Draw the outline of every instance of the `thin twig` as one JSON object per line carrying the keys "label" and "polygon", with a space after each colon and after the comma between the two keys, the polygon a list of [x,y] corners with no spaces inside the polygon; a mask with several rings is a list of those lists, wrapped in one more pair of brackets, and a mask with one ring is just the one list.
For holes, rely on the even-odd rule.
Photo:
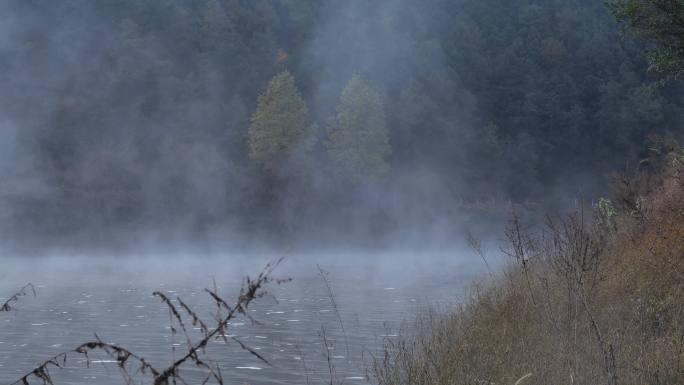
{"label": "thin twig", "polygon": [[[116,359],[118,366],[127,385],[134,385],[134,379],[125,366],[132,361],[136,362],[138,370],[134,373],[151,374],[154,385],[186,384],[179,373],[181,366],[188,362],[194,363],[195,366],[206,371],[207,375],[202,384],[205,384],[212,380],[218,384],[223,385],[223,377],[219,365],[200,358],[200,354],[213,339],[221,339],[227,342],[226,332],[229,322],[238,315],[248,316],[247,310],[251,302],[264,296],[263,286],[271,282],[282,283],[290,280],[272,280],[271,275],[283,258],[274,263],[268,264],[255,280],[246,278],[235,305],[230,306],[214,291],[206,290],[220,309],[222,306],[228,310],[228,314],[218,320],[215,328],[211,331],[207,324],[187,305],[178,297],[177,302],[190,319],[193,325],[199,325],[204,335],[202,339],[193,343],[188,335],[183,318],[182,313],[167,296],[158,291],[152,294],[160,298],[169,309],[172,322],[176,321],[188,339],[188,351],[180,358],[175,360],[167,367],[163,369],[154,368],[142,357],[118,345],[104,342],[96,335],[95,341],[86,342],[71,350],[54,356],[41,364],[11,385],[28,385],[31,378],[39,380],[45,385],[54,385],[49,368],[64,368],[68,355],[75,354],[85,355],[87,367],[90,363],[87,353],[97,350],[103,351],[109,356]],[[266,364],[271,365],[265,358],[236,338],[230,337],[244,349]],[[19,294],[12,297],[8,303],[12,303],[14,297],[23,295],[29,283]],[[175,333],[175,328],[171,326]]]}
{"label": "thin twig", "polygon": [[36,292],[35,287],[31,283],[27,283],[26,285],[22,287],[19,291],[14,294],[8,299],[0,306],[0,312],[8,312],[14,309],[14,307],[20,298],[25,296],[29,293],[27,289],[31,289],[31,292],[35,298]]}

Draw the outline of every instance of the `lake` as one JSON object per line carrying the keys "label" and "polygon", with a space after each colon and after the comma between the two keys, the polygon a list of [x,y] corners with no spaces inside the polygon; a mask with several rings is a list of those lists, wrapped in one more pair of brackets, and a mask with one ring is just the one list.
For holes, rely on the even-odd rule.
{"label": "lake", "polygon": [[[329,358],[334,368],[336,382],[366,384],[370,357],[378,353],[385,338],[397,338],[403,325],[409,328],[417,313],[432,307],[449,306],[459,301],[469,281],[480,272],[476,258],[455,258],[446,253],[439,255],[340,255],[323,258],[288,257],[276,271],[275,277],[292,278],[291,282],[280,285],[269,285],[269,294],[250,305],[249,313],[258,323],[242,318],[232,321],[227,332],[262,355],[271,365],[267,365],[234,342],[213,341],[205,354],[219,365],[226,384],[301,384],[330,382]],[[231,304],[239,291],[243,275],[256,275],[268,258],[227,257],[219,258],[188,258],[99,258],[5,259],[0,277],[0,297],[4,300],[27,282],[35,284],[37,295],[20,298],[16,311],[0,314],[0,384],[10,384],[50,357],[94,339],[95,333],[104,341],[120,345],[147,359],[157,368],[162,368],[185,351],[185,335],[171,333],[169,310],[152,292],[160,291],[173,299],[179,297],[210,324],[217,307],[204,289],[213,287],[215,281],[220,294]],[[75,354],[69,356],[64,369],[50,371],[57,384],[124,384],[115,362],[104,353],[90,354],[90,364],[87,368],[85,357]],[[201,374],[190,364],[181,372],[189,383],[201,382]],[[333,305],[318,268],[319,264],[326,271],[337,309]],[[150,383],[149,377],[138,375],[135,383]],[[200,337],[199,330],[189,330],[193,340]],[[185,320],[187,328],[192,329],[191,320]]]}

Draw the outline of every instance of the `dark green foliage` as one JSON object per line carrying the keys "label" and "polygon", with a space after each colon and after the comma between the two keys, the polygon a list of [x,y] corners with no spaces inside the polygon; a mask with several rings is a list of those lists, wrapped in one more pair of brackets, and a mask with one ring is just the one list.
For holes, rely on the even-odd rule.
{"label": "dark green foliage", "polygon": [[294,78],[289,72],[283,71],[274,77],[270,82],[266,90],[258,99],[257,109],[252,116],[249,131],[249,157],[267,170],[271,171],[287,163],[293,156],[308,152],[311,147],[314,129],[309,120],[307,107],[297,90]]}
{"label": "dark green foliage", "polygon": [[[464,87],[476,96],[480,128],[492,123],[497,127],[496,136],[503,145],[504,154],[498,160],[502,189],[518,200],[548,196],[548,191],[540,186],[581,186],[586,193],[595,188],[589,180],[599,180],[601,175],[620,165],[636,153],[646,133],[676,127],[672,116],[667,116],[669,104],[660,94],[644,90],[643,68],[637,48],[620,44],[615,25],[600,4],[588,1],[523,1],[507,2],[489,0],[458,2],[448,9],[456,20],[445,50],[451,55],[450,63],[462,76]],[[474,158],[488,157],[497,165],[497,156],[482,153]],[[469,146],[470,151],[486,151],[488,146]],[[482,163],[478,162],[469,168],[474,170]]]}
{"label": "dark green foliage", "polygon": [[344,176],[353,180],[380,176],[388,171],[387,157],[391,152],[391,147],[389,143],[389,134],[386,123],[382,96],[369,85],[363,78],[355,73],[343,91],[336,110],[336,115],[329,129],[328,153],[339,173]]}
{"label": "dark green foliage", "polygon": [[[639,155],[646,135],[681,131],[682,104],[677,84],[650,89],[641,47],[620,37],[618,25],[602,3],[591,0],[438,0],[385,2],[316,0],[125,0],[107,1],[69,0],[50,2],[11,0],[0,3],[0,13],[13,22],[0,25],[0,79],[2,83],[0,163],[1,222],[13,224],[2,233],[11,241],[40,235],[60,241],[67,234],[88,242],[115,241],[115,228],[163,230],[181,224],[194,235],[225,222],[249,232],[266,229],[274,222],[335,221],[341,209],[355,209],[363,215],[349,214],[362,222],[374,217],[391,226],[399,219],[392,210],[425,201],[423,193],[441,197],[429,201],[429,212],[446,212],[445,207],[481,202],[534,201],[552,205],[563,194],[591,196],[604,190],[605,174]],[[286,123],[279,107],[266,113],[269,80],[287,69],[297,80],[297,89],[282,100],[296,111]],[[342,179],[371,179],[383,173],[384,187],[372,193],[375,204],[349,194]],[[363,115],[368,109],[377,141],[353,147],[348,140],[361,134],[359,119],[340,131],[341,116]],[[374,87],[361,93],[344,89],[355,72]],[[272,129],[268,142],[251,139],[249,126]],[[667,48],[675,44],[644,29],[642,33]],[[277,182],[263,173],[266,164],[279,169]],[[428,185],[406,175],[418,175],[440,183]],[[383,197],[402,193],[393,203]],[[676,27],[674,15],[664,26]]]}
{"label": "dark green foliage", "polygon": [[636,36],[650,41],[653,45],[649,51],[648,56],[652,71],[668,75],[675,79],[680,79],[684,73],[684,1],[678,0],[608,0],[607,4],[611,11],[618,20],[626,25]]}

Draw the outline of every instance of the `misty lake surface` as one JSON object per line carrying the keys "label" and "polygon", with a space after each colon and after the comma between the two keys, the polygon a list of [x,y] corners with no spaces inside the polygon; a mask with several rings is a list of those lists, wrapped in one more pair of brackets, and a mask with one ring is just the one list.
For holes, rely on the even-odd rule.
{"label": "misty lake surface", "polygon": [[[292,278],[292,282],[268,287],[270,294],[251,304],[250,313],[259,323],[255,324],[242,317],[231,322],[228,332],[255,350],[273,365],[268,366],[232,342],[213,341],[206,355],[219,364],[226,384],[291,384],[324,383],[329,377],[326,350],[334,366],[335,377],[346,384],[367,383],[370,356],[378,353],[385,339],[397,338],[402,326],[410,326],[417,313],[431,307],[449,306],[459,301],[469,281],[477,274],[474,259],[457,261],[453,256],[430,257],[417,255],[376,258],[369,256],[342,255],[320,261],[310,258],[287,258],[276,271],[275,277]],[[65,259],[4,259],[0,280],[0,303],[28,281],[36,286],[37,296],[22,297],[15,312],[0,313],[0,384],[10,384],[50,357],[94,339],[95,334],[105,341],[121,345],[149,360],[155,367],[162,368],[185,351],[185,336],[171,333],[168,308],[151,294],[159,290],[171,298],[179,297],[212,324],[215,305],[204,291],[215,280],[220,293],[230,303],[239,291],[244,275],[257,275],[267,258],[226,257],[207,259],[137,259],[133,258]],[[103,353],[90,354],[90,368],[86,367],[85,357],[74,354],[67,360],[65,369],[51,369],[57,384],[124,384],[115,362]],[[317,267],[318,262],[326,272],[342,321],[342,326]],[[189,383],[201,382],[202,377],[190,364],[181,372]],[[149,383],[149,379],[138,375],[136,383]],[[326,348],[322,336],[323,332],[330,345]],[[200,334],[195,330],[190,332],[196,340]]]}

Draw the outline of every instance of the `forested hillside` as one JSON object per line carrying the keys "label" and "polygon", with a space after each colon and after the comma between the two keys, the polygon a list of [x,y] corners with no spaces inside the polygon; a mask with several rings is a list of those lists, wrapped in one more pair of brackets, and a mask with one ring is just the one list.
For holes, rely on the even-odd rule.
{"label": "forested hillside", "polygon": [[[601,198],[590,207],[583,204],[566,215],[548,214],[544,222],[526,223],[514,214],[505,232],[501,250],[510,262],[497,273],[489,269],[489,276],[475,284],[462,303],[452,309],[421,314],[414,329],[398,340],[386,338],[384,354],[374,357],[374,373],[380,385],[415,384],[658,384],[682,384],[684,377],[684,329],[681,321],[684,314],[684,278],[682,267],[684,259],[684,151],[674,138],[649,137],[648,151],[639,158],[638,166],[613,176],[610,198]],[[611,0],[606,3],[615,17],[629,33],[646,41],[649,70],[662,76],[658,84],[681,81],[684,65],[684,9],[680,0]],[[477,239],[471,239],[474,250],[486,261],[487,256]],[[657,111],[651,111],[656,121],[659,117]]]}
{"label": "forested hillside", "polygon": [[286,238],[294,234],[343,230],[351,235],[377,236],[410,225],[459,222],[459,208],[478,202],[534,202],[551,208],[576,195],[591,198],[604,191],[606,173],[639,159],[649,136],[681,132],[683,105],[678,84],[655,85],[658,76],[648,76],[642,47],[622,34],[601,0],[439,0],[409,1],[257,0],[61,0],[5,0],[0,5],[0,178],[0,212],[5,240],[20,244],[41,235],[44,242],[67,237],[107,243],[124,228],[129,232],[187,230],[200,237],[219,228],[221,234],[275,235]]}

